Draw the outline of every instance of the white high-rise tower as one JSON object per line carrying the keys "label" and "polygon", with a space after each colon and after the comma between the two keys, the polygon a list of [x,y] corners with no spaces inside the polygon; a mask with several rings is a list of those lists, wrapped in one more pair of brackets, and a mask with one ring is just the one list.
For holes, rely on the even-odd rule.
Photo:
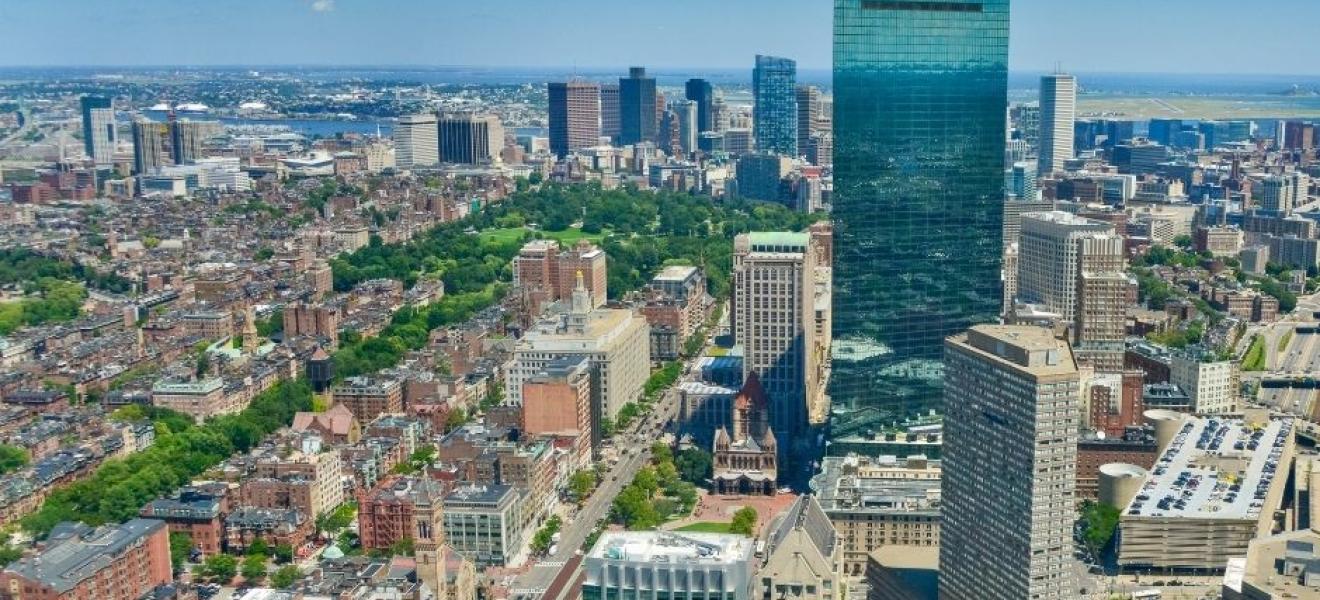
{"label": "white high-rise tower", "polygon": [[1042,77],[1040,96],[1040,135],[1039,168],[1042,175],[1062,170],[1065,162],[1074,156],[1074,128],[1076,116],[1076,104],[1077,84],[1075,76],[1059,73]]}

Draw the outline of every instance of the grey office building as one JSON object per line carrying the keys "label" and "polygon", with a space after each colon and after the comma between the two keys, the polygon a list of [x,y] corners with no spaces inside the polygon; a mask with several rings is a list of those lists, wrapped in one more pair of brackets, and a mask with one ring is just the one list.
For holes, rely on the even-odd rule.
{"label": "grey office building", "polygon": [[1081,409],[1080,374],[1069,345],[1044,327],[981,325],[947,340],[945,400],[947,412],[942,470],[939,595],[942,600],[1071,600],[1080,597],[1072,557],[1079,413]]}
{"label": "grey office building", "polygon": [[115,115],[111,98],[95,96],[83,96],[80,100],[84,147],[86,156],[91,158],[97,166],[107,166],[112,163],[115,143],[117,138]]}

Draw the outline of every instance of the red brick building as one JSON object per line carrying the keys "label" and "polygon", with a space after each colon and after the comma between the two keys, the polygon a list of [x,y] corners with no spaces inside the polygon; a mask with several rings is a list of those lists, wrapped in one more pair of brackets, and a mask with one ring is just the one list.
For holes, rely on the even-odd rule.
{"label": "red brick building", "polygon": [[1078,501],[1098,500],[1098,475],[1101,466],[1112,463],[1122,463],[1135,465],[1147,469],[1153,468],[1157,455],[1157,446],[1152,433],[1147,430],[1139,428],[1131,428],[1123,438],[1099,438],[1083,439],[1079,441],[1076,475],[1076,496]]}
{"label": "red brick building", "polygon": [[140,512],[141,517],[164,520],[172,533],[184,533],[190,536],[194,548],[205,556],[222,553],[224,540],[223,517],[229,512],[228,491],[227,483],[185,487],[176,497],[157,499],[147,504]]}
{"label": "red brick building", "polygon": [[135,519],[121,525],[93,528],[83,524],[65,523],[54,528],[42,553],[10,564],[0,575],[0,600],[137,600],[156,587],[173,581],[167,526],[163,521],[151,519]]}
{"label": "red brick building", "polygon": [[393,477],[383,481],[372,490],[359,494],[359,507],[358,511],[359,533],[362,547],[369,549],[385,549],[402,540],[414,538],[415,507],[423,503],[437,507],[443,502],[444,486],[428,478],[402,477]]}
{"label": "red brick building", "polygon": [[1121,374],[1108,374],[1095,377],[1090,385],[1089,424],[1091,430],[1104,432],[1109,437],[1122,437],[1128,427],[1142,425],[1142,415],[1145,411],[1143,395],[1144,371],[1128,370]]}

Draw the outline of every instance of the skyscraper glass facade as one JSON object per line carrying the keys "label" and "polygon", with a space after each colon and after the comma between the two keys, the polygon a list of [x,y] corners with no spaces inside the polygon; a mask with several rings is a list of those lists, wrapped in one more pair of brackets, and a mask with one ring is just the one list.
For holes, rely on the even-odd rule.
{"label": "skyscraper glass facade", "polygon": [[648,141],[656,141],[659,121],[659,111],[657,107],[657,94],[656,79],[646,76],[646,69],[639,67],[632,67],[628,78],[620,78],[619,84],[620,133],[616,142],[620,145],[630,145]]}
{"label": "skyscraper glass facade", "polygon": [[867,452],[868,441],[883,441],[885,429],[940,409],[943,375],[941,363],[943,340],[976,324],[994,322],[1001,307],[1002,225],[1005,163],[1009,0],[836,0],[834,17],[835,237],[831,453]]}
{"label": "skyscraper glass facade", "polygon": [[796,62],[785,58],[757,55],[753,77],[754,111],[753,121],[757,150],[789,156],[797,156],[797,127]]}
{"label": "skyscraper glass facade", "polygon": [[697,103],[697,121],[698,133],[715,130],[712,109],[714,98],[714,90],[712,84],[704,79],[689,79],[685,85],[685,95],[686,99]]}

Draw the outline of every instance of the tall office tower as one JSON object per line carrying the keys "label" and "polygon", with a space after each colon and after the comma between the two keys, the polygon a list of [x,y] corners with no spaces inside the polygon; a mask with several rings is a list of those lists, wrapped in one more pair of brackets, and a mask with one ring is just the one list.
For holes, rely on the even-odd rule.
{"label": "tall office tower", "polygon": [[1037,167],[1033,161],[1023,161],[1013,163],[1011,171],[1010,193],[1018,199],[1025,201],[1035,201],[1038,195],[1037,180]]}
{"label": "tall office tower", "polygon": [[722,96],[717,96],[712,103],[711,115],[713,130],[722,133],[731,127],[731,123],[732,117],[730,108]]}
{"label": "tall office tower", "polygon": [[169,121],[170,151],[172,161],[177,165],[189,164],[203,157],[203,145],[206,140],[222,132],[223,128],[218,122],[210,121],[194,121],[187,119]]}
{"label": "tall office tower", "polygon": [[1296,195],[1297,187],[1294,180],[1289,176],[1281,175],[1269,175],[1262,181],[1260,206],[1262,210],[1278,216],[1286,216],[1292,213],[1298,203]]}
{"label": "tall office tower", "polygon": [[708,81],[703,79],[691,79],[686,82],[685,89],[685,96],[687,100],[695,102],[697,107],[697,119],[698,133],[716,130],[713,112],[713,105],[715,98],[713,85]]}
{"label": "tall office tower", "polygon": [[466,164],[481,164],[496,161],[504,145],[504,131],[499,117],[491,114],[461,113],[442,116],[438,121],[438,140],[440,160],[445,163]]}
{"label": "tall office tower", "polygon": [[619,79],[620,132],[616,145],[625,146],[648,141],[655,141],[658,131],[656,79],[647,77],[645,67],[631,67],[629,77]]}
{"label": "tall office tower", "polygon": [[1071,556],[1081,379],[1069,346],[1045,328],[980,325],[947,340],[942,495],[938,596],[943,600],[1070,600],[1079,596]]}
{"label": "tall office tower", "polygon": [[168,125],[164,123],[154,122],[143,119],[133,121],[132,128],[134,155],[134,173],[139,174],[150,173],[167,163],[169,154],[168,150],[170,138]]}
{"label": "tall office tower", "polygon": [[618,84],[608,84],[601,84],[600,91],[601,121],[601,134],[610,138],[615,144],[621,132],[620,116],[620,88]]}
{"label": "tall office tower", "polygon": [[798,123],[796,85],[796,62],[785,58],[757,55],[753,76],[754,115],[753,124],[757,147],[761,151],[796,157],[798,153]]}
{"label": "tall office tower", "polygon": [[437,121],[435,114],[419,114],[400,117],[393,131],[396,154],[395,158],[396,166],[401,169],[432,166],[439,163]]}
{"label": "tall office tower", "polygon": [[1286,121],[1284,127],[1284,148],[1292,150],[1308,150],[1316,146],[1316,125],[1298,120]]}
{"label": "tall office tower", "polygon": [[769,399],[771,427],[779,439],[785,440],[780,450],[790,451],[792,440],[804,440],[809,418],[808,399],[819,384],[817,363],[820,359],[811,350],[815,345],[816,332],[814,328],[817,254],[808,233],[755,232],[736,236],[733,261],[733,298],[730,316],[735,342],[744,348],[744,373],[758,375]]}
{"label": "tall office tower", "polygon": [[698,135],[700,128],[699,104],[695,101],[685,100],[677,100],[670,104],[671,111],[676,117],[678,140],[683,154],[688,155],[697,150]]}
{"label": "tall office tower", "polygon": [[1019,299],[1026,302],[1040,304],[1044,310],[1059,315],[1062,320],[1071,320],[1076,313],[1077,271],[1080,239],[1099,234],[1113,234],[1114,230],[1111,224],[1084,218],[1060,211],[1023,214],[1021,226],[1018,289]]}
{"label": "tall office tower", "polygon": [[869,453],[867,433],[940,407],[943,339],[976,324],[996,321],[1000,312],[1007,88],[1008,0],[928,3],[836,0],[834,18],[834,167],[835,263],[834,346],[830,392],[834,405],[831,453]]}
{"label": "tall office tower", "polygon": [[797,86],[796,91],[797,113],[797,148],[799,153],[806,153],[811,143],[811,135],[819,131],[821,106],[821,94],[819,88],[812,86]]}
{"label": "tall office tower", "polygon": [[1074,127],[1076,115],[1076,100],[1077,84],[1075,76],[1064,74],[1045,75],[1041,80],[1040,101],[1041,112],[1040,135],[1039,168],[1041,174],[1047,174],[1062,170],[1066,161],[1074,156]]}
{"label": "tall office tower", "polygon": [[599,84],[578,80],[566,82],[553,82],[548,84],[548,98],[549,140],[551,152],[561,157],[579,149],[598,145],[601,135],[601,90]]}
{"label": "tall office tower", "polygon": [[1073,346],[1078,364],[1090,366],[1103,373],[1118,373],[1123,371],[1126,345],[1126,315],[1129,279],[1125,272],[1124,249],[1124,237],[1112,234],[1096,234],[1079,239],[1077,252],[1076,311],[1072,328]]}
{"label": "tall office tower", "polygon": [[115,143],[117,138],[115,115],[111,98],[95,96],[83,96],[80,100],[85,155],[98,166],[107,166],[112,164]]}

